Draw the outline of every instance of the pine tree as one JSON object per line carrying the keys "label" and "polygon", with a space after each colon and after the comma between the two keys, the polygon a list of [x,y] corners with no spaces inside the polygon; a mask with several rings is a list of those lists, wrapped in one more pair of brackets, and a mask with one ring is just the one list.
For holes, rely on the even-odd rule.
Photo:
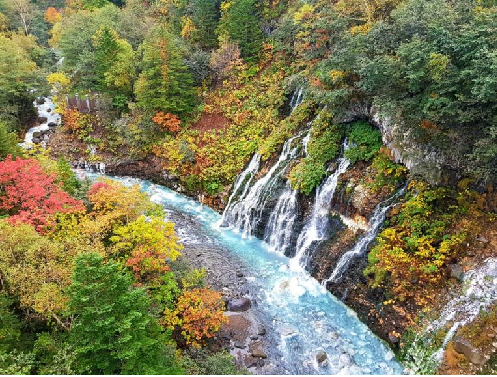
{"label": "pine tree", "polygon": [[196,102],[196,90],[193,85],[193,80],[186,65],[183,60],[176,41],[164,30],[159,30],[152,37],[145,41],[141,47],[143,56],[142,61],[142,70],[136,83],[135,92],[138,106],[146,110],[161,111],[181,116],[185,115],[193,110]]}
{"label": "pine tree", "polygon": [[259,23],[260,17],[260,13],[256,5],[256,0],[228,0],[222,3],[221,9],[223,10],[222,18],[218,30],[218,34],[223,38],[228,37],[231,42],[236,42],[239,46],[241,50],[243,58],[248,62],[255,62],[262,46],[263,38],[263,34]]}
{"label": "pine tree", "polygon": [[102,91],[106,89],[106,84],[105,75],[111,68],[115,62],[120,48],[118,41],[117,33],[113,30],[106,26],[102,26],[94,37],[95,57],[95,62],[96,64],[95,73],[98,79],[98,90]]}
{"label": "pine tree", "polygon": [[212,0],[191,0],[190,4],[191,12],[191,18],[195,27],[195,32],[193,37],[193,41],[199,43],[202,48],[208,49],[217,47],[217,40],[215,32],[220,17],[219,8],[219,2]]}
{"label": "pine tree", "polygon": [[129,373],[136,374],[168,374],[182,371],[174,368],[174,361],[167,358],[160,334],[160,329],[155,319],[150,313],[150,300],[144,289],[133,288],[133,278],[116,263],[110,262],[105,263],[99,254],[84,254],[77,259],[70,292],[70,308],[76,318],[70,333],[70,341],[77,353],[77,366],[80,373],[105,374]]}

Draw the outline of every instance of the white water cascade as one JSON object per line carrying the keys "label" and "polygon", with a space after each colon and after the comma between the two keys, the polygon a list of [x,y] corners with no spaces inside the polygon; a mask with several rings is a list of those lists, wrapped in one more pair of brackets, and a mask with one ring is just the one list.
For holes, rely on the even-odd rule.
{"label": "white water cascade", "polygon": [[[327,232],[329,224],[329,212],[331,204],[338,182],[339,176],[345,172],[350,164],[350,162],[347,158],[343,157],[338,160],[338,167],[333,174],[328,177],[316,190],[316,196],[311,215],[298,237],[296,248],[297,251],[295,257],[290,260],[290,268],[297,270],[304,268],[307,264],[309,254],[308,252],[313,243],[327,239]],[[346,140],[344,143],[344,149],[348,149]]]}
{"label": "white water cascade", "polygon": [[327,282],[336,282],[340,280],[353,259],[363,255],[369,245],[376,237],[385,219],[387,211],[395,204],[397,199],[404,194],[407,186],[405,186],[387,200],[386,200],[377,205],[371,217],[369,229],[360,239],[353,248],[342,255],[329,278],[323,281],[322,283],[326,288]]}
{"label": "white water cascade", "polygon": [[[291,161],[298,155],[299,145],[293,145],[295,140],[302,137],[302,132],[285,142],[279,159],[266,175],[253,184],[253,178],[259,170],[261,156],[256,152],[246,169],[238,176],[222,216],[222,226],[231,226],[242,231],[243,236],[251,236],[260,219],[266,202]],[[275,209],[271,215],[269,224],[265,232],[265,238],[274,250],[284,253],[286,246],[282,249],[278,245],[283,244],[287,245],[291,235],[292,228],[297,212],[296,203],[297,193],[288,183],[279,199]],[[301,87],[293,93],[290,101],[291,113],[304,101],[303,87]],[[307,144],[310,138],[310,130],[302,141],[304,150],[308,149]],[[285,226],[280,225],[281,220]],[[237,196],[237,201],[232,203]]]}
{"label": "white water cascade", "polygon": [[[234,198],[238,195],[242,198],[246,197],[247,192],[250,187],[252,182],[255,175],[259,171],[261,157],[259,153],[255,153],[252,158],[246,169],[239,174],[234,184],[233,189],[228,201],[226,208],[230,208]],[[227,210],[223,214],[222,221],[225,222],[226,218]],[[240,193],[241,188],[244,190]]]}
{"label": "white water cascade", "polygon": [[463,279],[463,291],[460,295],[456,295],[453,299],[448,302],[436,320],[429,324],[424,333],[434,333],[443,328],[448,324],[452,322],[452,326],[448,331],[444,339],[442,346],[432,357],[438,362],[441,362],[446,345],[456,333],[458,329],[472,322],[481,312],[486,310],[489,306],[497,300],[497,258],[488,258],[479,268],[470,271],[466,273]]}
{"label": "white water cascade", "polygon": [[294,143],[297,139],[302,137],[302,133],[299,134],[287,140],[284,145],[282,151],[278,160],[268,172],[265,176],[260,179],[247,190],[244,190],[245,195],[241,195],[236,203],[227,206],[223,214],[223,219],[234,228],[240,230],[244,237],[251,236],[260,220],[267,201],[273,190],[278,186],[278,182],[285,172],[289,164],[298,154],[300,150],[300,145]]}
{"label": "white water cascade", "polygon": [[29,148],[29,145],[33,143],[33,134],[36,132],[49,130],[49,124],[53,124],[60,125],[61,121],[61,115],[55,112],[55,105],[50,98],[43,98],[43,103],[39,104],[38,100],[34,102],[34,106],[36,107],[39,118],[46,118],[47,120],[39,125],[31,128],[26,132],[24,142],[19,145],[25,148]]}
{"label": "white water cascade", "polygon": [[284,191],[280,196],[276,205],[270,216],[265,230],[264,241],[269,244],[270,249],[284,255],[290,244],[293,234],[293,227],[298,214],[297,205],[297,199],[298,191],[293,189],[292,188],[289,182],[287,182]]}

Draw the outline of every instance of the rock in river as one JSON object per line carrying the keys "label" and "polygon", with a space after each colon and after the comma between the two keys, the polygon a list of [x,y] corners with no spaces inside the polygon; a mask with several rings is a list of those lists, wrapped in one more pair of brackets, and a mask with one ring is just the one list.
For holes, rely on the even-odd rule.
{"label": "rock in river", "polygon": [[246,311],[251,308],[251,303],[250,299],[243,297],[244,298],[231,299],[228,303],[228,310],[234,312],[241,312]]}

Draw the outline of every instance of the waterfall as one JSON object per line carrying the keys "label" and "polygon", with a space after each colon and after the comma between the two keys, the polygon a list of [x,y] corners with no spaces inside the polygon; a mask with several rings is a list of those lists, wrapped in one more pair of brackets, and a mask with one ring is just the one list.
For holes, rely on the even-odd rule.
{"label": "waterfall", "polygon": [[269,244],[270,250],[275,251],[284,255],[290,244],[293,234],[293,227],[298,214],[297,201],[298,190],[293,190],[289,182],[287,182],[284,191],[280,196],[276,205],[270,216],[265,230],[264,241]]}
{"label": "waterfall", "polygon": [[291,113],[303,102],[304,96],[303,91],[303,87],[299,87],[293,94],[290,101]]}
{"label": "waterfall", "polygon": [[[230,222],[230,209],[234,198],[239,194],[239,198],[244,198],[246,195],[255,175],[258,171],[260,166],[260,162],[261,156],[257,153],[255,153],[252,158],[246,169],[239,174],[234,184],[232,192],[228,200],[225,211],[223,213],[221,222],[222,226],[228,226]],[[240,193],[241,188],[244,190]]]}
{"label": "waterfall", "polygon": [[298,144],[294,145],[295,140],[302,137],[302,133],[299,134],[287,140],[284,145],[283,149],[277,162],[272,167],[265,176],[260,179],[248,189],[244,190],[238,201],[226,207],[223,216],[226,222],[235,228],[241,230],[244,237],[252,235],[255,228],[260,221],[265,206],[269,196],[278,184],[278,182],[285,172],[289,164],[298,154],[300,148]]}
{"label": "waterfall", "polygon": [[451,321],[456,320],[453,324],[445,337],[441,348],[435,353],[434,357],[436,361],[441,361],[445,347],[455,334],[459,328],[466,325],[474,320],[482,311],[484,312],[491,304],[497,300],[497,258],[489,258],[477,269],[467,272],[463,279],[463,284],[464,290],[462,294],[456,296],[448,302],[436,320],[431,323],[424,332],[434,333],[444,327]]}
{"label": "waterfall", "polygon": [[58,126],[61,122],[61,115],[55,112],[55,105],[50,98],[38,98],[33,103],[37,110],[38,118],[46,118],[46,121],[37,126],[31,128],[26,132],[24,142],[19,144],[23,147],[29,149],[31,144],[33,143],[33,136],[35,132],[42,132],[46,131],[50,129],[50,125]]}
{"label": "waterfall", "polygon": [[[269,244],[270,250],[275,251],[283,255],[289,247],[293,236],[293,229],[298,213],[297,198],[298,190],[292,188],[288,180],[284,189],[284,190],[278,199],[277,203],[270,216],[265,230],[264,241]],[[307,147],[310,139],[312,122],[308,124],[309,130],[306,135],[302,140],[302,145],[304,152],[304,156],[308,156]]]}
{"label": "waterfall", "polygon": [[330,277],[322,282],[325,287],[328,282],[336,282],[341,279],[346,270],[353,259],[362,255],[363,255],[371,241],[375,239],[385,219],[387,212],[395,203],[398,198],[404,194],[407,186],[405,186],[387,200],[382,202],[376,207],[370,220],[370,225],[368,230],[364,236],[357,242],[353,248],[342,255],[337,264]]}
{"label": "waterfall", "polygon": [[[316,196],[311,215],[297,239],[296,256],[290,262],[290,266],[295,269],[299,269],[307,265],[309,255],[308,250],[316,241],[321,241],[326,240],[329,223],[329,212],[331,204],[338,182],[339,176],[345,172],[350,164],[350,160],[342,156],[338,161],[338,167],[333,174],[328,177],[316,190]],[[344,143],[344,149],[348,149],[346,140]]]}
{"label": "waterfall", "polygon": [[[267,200],[293,158],[297,157],[299,150],[298,145],[293,145],[295,140],[302,137],[302,132],[285,142],[280,156],[278,160],[265,176],[252,185],[253,179],[260,167],[261,156],[256,153],[247,167],[237,178],[222,217],[222,226],[231,226],[242,231],[244,236],[250,236],[259,222]],[[265,238],[273,249],[283,253],[286,248],[291,237],[292,226],[297,215],[297,192],[287,183],[284,192],[279,198],[274,211],[271,213],[269,223],[265,231]],[[304,101],[303,87],[299,87],[293,94],[290,101],[291,113]],[[310,129],[302,141],[304,150],[307,150],[307,144],[310,138]],[[238,199],[234,204],[233,201],[238,195]],[[285,245],[282,249],[279,245]],[[240,193],[242,186],[244,190]]]}

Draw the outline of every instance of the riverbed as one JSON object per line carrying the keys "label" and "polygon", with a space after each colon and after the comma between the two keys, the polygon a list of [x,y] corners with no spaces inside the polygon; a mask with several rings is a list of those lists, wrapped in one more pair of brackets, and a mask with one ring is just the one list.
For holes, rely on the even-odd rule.
{"label": "riverbed", "polygon": [[[185,246],[185,253],[200,261],[203,255],[210,258],[213,254],[218,256],[215,266],[208,262],[209,273],[224,276],[216,288],[231,290],[234,295],[242,293],[251,299],[255,316],[269,330],[266,336],[268,363],[260,373],[283,374],[401,374],[404,368],[395,360],[393,352],[360,321],[354,312],[343,304],[304,271],[296,271],[289,268],[289,259],[271,251],[265,243],[255,238],[244,238],[235,231],[220,227],[221,218],[217,212],[191,199],[148,181],[131,178],[113,178],[128,185],[137,184],[157,203],[163,206],[169,219],[176,222],[176,228]],[[318,363],[316,355],[325,356],[326,360]]]}

